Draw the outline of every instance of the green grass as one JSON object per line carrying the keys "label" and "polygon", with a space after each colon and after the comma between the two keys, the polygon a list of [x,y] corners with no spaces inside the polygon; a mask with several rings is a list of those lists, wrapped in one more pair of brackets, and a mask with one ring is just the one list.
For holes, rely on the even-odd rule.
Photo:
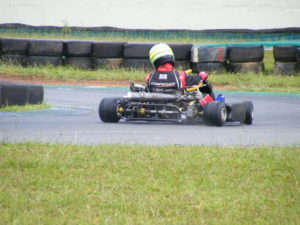
{"label": "green grass", "polygon": [[20,112],[31,111],[47,109],[51,108],[52,106],[47,103],[44,102],[40,104],[26,104],[21,106],[17,105],[12,105],[1,107],[0,108],[0,112]]}
{"label": "green grass", "polygon": [[13,76],[17,75],[18,76],[22,76],[32,78],[37,78],[55,81],[92,81],[97,80],[95,81],[108,80],[135,80],[140,81],[144,79],[146,72],[142,70],[128,70],[120,68],[121,69],[108,69],[90,70],[78,69],[71,67],[62,67],[64,66],[56,67],[51,65],[39,67],[22,67],[22,66],[0,63],[0,73],[9,75]]}
{"label": "green grass", "polygon": [[238,75],[232,74],[222,74],[218,75],[214,74],[209,77],[209,81],[218,88],[221,89],[237,91],[263,92],[286,93],[300,93],[300,76],[282,76],[274,75],[252,74],[242,74]]}
{"label": "green grass", "polygon": [[[25,68],[20,66],[5,64],[0,64],[0,73],[12,76],[19,76],[26,77],[30,79],[38,79],[54,81],[107,81],[111,80],[116,81],[126,80],[129,83],[134,81],[135,82],[143,83],[147,72],[140,70],[134,70],[118,69],[110,70],[106,69],[90,70],[83,70],[70,67],[56,67],[52,66],[38,67],[27,67]],[[209,81],[219,89],[246,91],[272,92],[295,93],[300,93],[300,74],[290,76],[272,75],[272,63],[266,60],[266,73],[262,74],[256,74],[252,73],[248,74],[236,74],[226,73],[218,74],[214,73],[210,74]]]}
{"label": "green grass", "polygon": [[0,224],[150,224],[253,224],[300,224],[300,188],[299,184],[300,176],[300,147],[234,147],[166,146],[156,147],[112,145],[92,146],[83,146],[57,145],[25,143],[21,144],[11,144],[1,143],[0,148]]}

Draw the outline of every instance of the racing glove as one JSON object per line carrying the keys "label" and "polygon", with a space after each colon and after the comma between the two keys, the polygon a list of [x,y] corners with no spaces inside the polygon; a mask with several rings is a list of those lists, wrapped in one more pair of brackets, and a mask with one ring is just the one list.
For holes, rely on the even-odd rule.
{"label": "racing glove", "polygon": [[203,82],[204,81],[208,78],[208,75],[204,72],[203,71],[198,74],[201,78]]}

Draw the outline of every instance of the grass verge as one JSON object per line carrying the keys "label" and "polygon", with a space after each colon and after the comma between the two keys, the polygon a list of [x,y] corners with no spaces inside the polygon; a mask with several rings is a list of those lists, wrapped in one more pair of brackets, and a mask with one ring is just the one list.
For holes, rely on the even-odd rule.
{"label": "grass verge", "polygon": [[[147,73],[143,70],[130,70],[122,68],[118,69],[112,69],[84,70],[71,67],[57,67],[53,66],[33,67],[22,67],[22,66],[0,63],[0,74],[3,74],[11,76],[19,76],[34,80],[36,79],[52,81],[121,81],[128,81],[128,84],[133,81],[143,83]],[[300,74],[286,76],[288,75],[274,75],[273,72],[274,65],[272,51],[265,51],[265,73],[261,74],[250,73],[248,74],[216,73],[211,73],[209,79],[213,85],[215,85],[221,90],[249,91],[266,92],[300,93]],[[190,69],[188,68],[180,68],[183,69]]]}
{"label": "grass verge", "polygon": [[[27,67],[25,68],[20,66],[4,64],[0,64],[0,74],[5,74],[12,77],[16,76],[20,76],[30,80],[40,79],[42,83],[43,80],[54,81],[97,81],[128,81],[128,86],[131,81],[143,83],[147,73],[142,70],[135,70],[129,71],[125,69],[114,69],[116,70],[101,69],[92,71],[76,69],[71,67],[56,67],[52,66],[38,67]],[[216,89],[225,90],[247,91],[270,92],[297,93],[300,93],[300,74],[289,76],[285,76],[275,75],[269,72],[265,74],[256,74],[252,73],[248,74],[238,74],[224,73],[220,74],[212,73],[209,78],[210,82],[218,88]]]}
{"label": "grass verge", "polygon": [[50,104],[44,102],[40,104],[26,104],[22,106],[15,105],[11,105],[2,107],[0,107],[0,112],[19,112],[32,111],[39,110],[48,109],[52,107]]}
{"label": "grass verge", "polygon": [[2,224],[189,224],[299,224],[300,197],[300,151],[299,147],[221,147],[187,146],[166,146],[156,147],[112,145],[92,146],[73,146],[26,143],[22,144],[12,144],[0,143],[0,220]]}

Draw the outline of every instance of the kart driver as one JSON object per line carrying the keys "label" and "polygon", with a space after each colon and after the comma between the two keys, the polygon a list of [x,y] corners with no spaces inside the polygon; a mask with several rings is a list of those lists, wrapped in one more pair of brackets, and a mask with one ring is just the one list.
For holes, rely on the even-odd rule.
{"label": "kart driver", "polygon": [[155,67],[155,71],[148,74],[146,78],[147,86],[150,92],[175,93],[179,90],[185,89],[187,85],[188,86],[198,85],[201,81],[207,85],[199,90],[202,92],[207,93],[214,97],[211,85],[207,81],[208,76],[205,72],[201,72],[195,76],[189,75],[183,71],[178,71],[174,69],[175,58],[172,50],[167,44],[161,43],[155,45],[150,49],[149,56],[151,63]]}

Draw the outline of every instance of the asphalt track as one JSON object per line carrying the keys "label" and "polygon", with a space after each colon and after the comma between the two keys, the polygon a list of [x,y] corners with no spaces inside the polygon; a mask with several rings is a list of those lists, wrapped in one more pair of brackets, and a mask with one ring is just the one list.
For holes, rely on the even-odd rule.
{"label": "asphalt track", "polygon": [[0,141],[9,142],[23,142],[27,141],[57,143],[84,145],[111,144],[174,145],[222,145],[226,146],[237,145],[246,146],[257,145],[280,146],[293,145],[300,146],[300,94],[281,94],[259,93],[224,92],[227,101],[240,101],[249,100],[253,102],[255,107],[254,124],[250,126],[233,123],[227,124],[223,127],[210,127],[200,123],[195,125],[180,124],[137,122],[128,122],[122,121],[115,124],[101,122],[98,116],[98,106],[101,99],[105,97],[114,97],[123,96],[128,90],[128,88],[108,88],[49,86],[45,86],[45,101],[53,105],[52,109],[31,112],[9,113],[0,113]]}

